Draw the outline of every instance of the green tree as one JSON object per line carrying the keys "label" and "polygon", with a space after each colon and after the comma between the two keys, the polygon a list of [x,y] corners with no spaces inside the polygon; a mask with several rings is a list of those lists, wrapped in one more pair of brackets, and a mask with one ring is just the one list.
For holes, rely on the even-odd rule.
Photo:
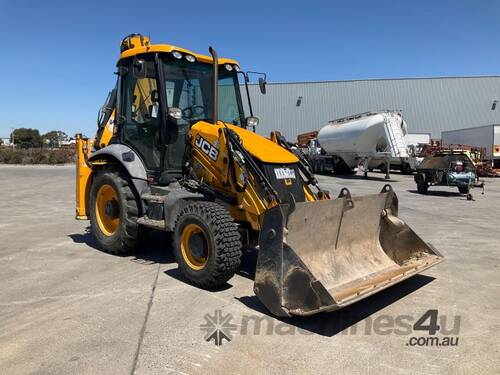
{"label": "green tree", "polygon": [[38,129],[26,128],[18,128],[13,131],[11,135],[11,142],[18,146],[22,148],[33,148],[40,147],[42,140]]}
{"label": "green tree", "polygon": [[61,144],[61,142],[68,140],[68,136],[65,132],[53,130],[54,131],[50,131],[42,136],[42,140],[44,144],[48,145],[50,147],[59,147]]}

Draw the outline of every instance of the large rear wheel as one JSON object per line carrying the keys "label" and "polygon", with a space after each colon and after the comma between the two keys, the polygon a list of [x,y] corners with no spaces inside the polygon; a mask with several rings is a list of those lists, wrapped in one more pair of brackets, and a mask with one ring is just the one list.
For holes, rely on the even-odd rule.
{"label": "large rear wheel", "polygon": [[213,288],[224,284],[233,276],[240,264],[242,246],[239,233],[233,219],[224,207],[212,202],[193,201],[184,207],[177,218],[174,233],[174,252],[180,270],[190,283],[202,288]]}
{"label": "large rear wheel", "polygon": [[138,242],[140,229],[137,223],[137,219],[139,215],[139,205],[129,178],[121,172],[109,169],[105,169],[97,172],[93,180],[90,193],[90,219],[92,232],[100,248],[107,252],[114,254],[120,254],[132,251],[136,246]]}

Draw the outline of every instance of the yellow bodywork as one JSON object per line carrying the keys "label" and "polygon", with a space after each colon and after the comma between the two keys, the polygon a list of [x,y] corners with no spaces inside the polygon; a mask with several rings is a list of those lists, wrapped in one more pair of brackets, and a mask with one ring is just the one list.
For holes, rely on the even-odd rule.
{"label": "yellow bodywork", "polygon": [[[230,174],[227,144],[223,130],[226,126],[238,135],[245,149],[254,157],[264,163],[288,165],[300,162],[296,156],[279,145],[276,138],[272,135],[269,139],[240,127],[219,122],[215,125],[204,121],[200,121],[192,125],[188,137],[193,147],[198,135],[218,148],[218,157],[215,161],[198,148],[192,147],[192,161],[193,170],[200,179],[221,193],[236,200],[238,204],[228,207],[236,221],[248,222],[254,230],[260,229],[262,215],[268,209],[278,204],[275,200],[266,201],[257,190],[255,179],[250,173],[246,186],[234,186]],[[76,142],[77,152],[76,217],[80,219],[88,219],[88,199],[92,168],[87,161],[93,141],[78,137]],[[134,36],[128,39],[127,44],[120,55],[121,59],[145,53],[177,51],[193,55],[200,61],[208,63],[214,63],[212,57],[198,54],[182,48],[166,44],[152,45],[147,37],[141,36]],[[150,95],[143,95],[157,89],[156,80],[148,78],[138,79],[134,94],[135,99],[133,115],[138,122],[152,104]],[[94,140],[100,148],[106,147],[110,142],[117,129],[114,125],[115,112],[114,110],[99,137]],[[307,201],[312,201],[318,199],[304,183],[305,196]],[[236,163],[234,167],[238,178],[243,181],[244,168]],[[231,59],[219,58],[219,65],[229,63],[234,65],[238,62]]]}
{"label": "yellow bodywork", "polygon": [[[124,51],[120,55],[120,60],[123,59],[140,54],[160,52],[170,53],[174,51],[178,51],[182,53],[189,54],[195,57],[198,61],[209,63],[213,63],[213,60],[211,56],[196,53],[183,48],[172,45],[166,44],[151,44],[149,38],[144,36],[135,36],[129,39],[132,46]],[[238,62],[236,60],[225,58],[218,58],[219,65],[228,63],[234,65],[238,65]]]}
{"label": "yellow bodywork", "polygon": [[[229,128],[238,135],[244,148],[254,157],[262,162],[280,165],[288,165],[300,162],[297,157],[271,140],[240,127],[220,122],[216,125],[201,121],[192,126],[189,135],[192,148],[192,165],[197,177],[220,192],[237,200],[237,204],[229,207],[230,212],[236,221],[248,222],[253,230],[260,230],[262,214],[268,209],[275,206],[279,203],[273,200],[266,202],[256,188],[257,184],[252,174],[248,176],[248,183],[244,191],[238,191],[237,187],[233,186],[230,174],[229,161],[227,146],[228,142],[225,138],[224,127]],[[195,147],[199,136],[218,148],[218,155],[215,161],[199,147]],[[237,180],[243,180],[244,169],[236,163],[235,168]],[[317,200],[308,187],[304,184],[304,189],[307,201]]]}
{"label": "yellow bodywork", "polygon": [[81,220],[87,220],[88,218],[87,208],[88,202],[88,197],[90,182],[90,178],[93,171],[87,161],[90,154],[92,144],[92,140],[84,138],[78,133],[76,136],[76,148],[77,152],[76,167],[76,190],[75,194],[76,202],[76,219]]}
{"label": "yellow bodywork", "polygon": [[[209,243],[203,224],[174,221],[175,206],[185,195],[176,198],[175,189],[191,198],[190,190],[197,192],[195,199],[214,199],[228,209],[236,224],[231,231],[220,231],[235,244],[224,248],[224,257],[231,257],[224,264],[234,273],[240,260],[229,253],[238,254],[242,246],[258,246],[254,290],[257,296],[267,309],[277,316],[306,315],[339,309],[399,282],[440,262],[444,258],[415,234],[408,225],[397,217],[398,201],[391,187],[387,184],[380,193],[352,198],[345,187],[336,199],[331,199],[329,193],[320,189],[314,177],[307,169],[307,162],[275,131],[267,138],[240,127],[217,121],[213,123],[201,120],[191,124],[186,138],[172,140],[175,151],[184,154],[182,177],[176,169],[171,177],[182,178],[171,186],[144,186],[171,182],[168,171],[150,170],[144,175],[140,165],[135,164],[131,173],[141,172],[137,190],[145,209],[138,209],[137,224],[165,230],[181,231],[180,256],[190,273],[204,271],[216,262],[206,246],[197,246],[196,242]],[[91,151],[94,141],[76,135],[76,219],[88,219],[90,195],[93,173],[109,162],[105,155],[92,158]],[[121,192],[97,179],[95,196],[92,200],[92,228],[108,238],[120,232],[120,208],[117,202]],[[137,81],[132,100],[127,100],[126,117],[141,125],[158,104],[151,94],[157,90],[156,79],[136,77]],[[120,59],[148,53],[180,51],[210,65],[218,59],[212,49],[213,58],[170,45],[151,45],[148,38],[134,33],[122,40]],[[119,143],[112,100],[108,100],[102,116],[111,114],[107,123],[101,118],[94,149],[104,148],[113,140]],[[217,118],[217,85],[213,89],[213,117]],[[169,114],[173,118],[161,126],[175,126],[174,119],[185,118],[180,107],[181,115]],[[158,145],[148,144],[144,147],[157,147],[166,156],[170,144]],[[219,64],[238,64],[232,59],[219,59]],[[217,84],[217,70],[213,69],[213,81]],[[121,154],[124,161],[140,160],[125,158],[126,152]],[[298,189],[301,198],[294,201]],[[101,248],[110,248],[109,244],[101,244]],[[189,280],[200,281],[191,275]],[[318,193],[311,192],[314,185]],[[304,189],[304,199],[299,189]],[[240,234],[235,241],[237,229]]]}
{"label": "yellow bodywork", "polygon": [[96,138],[96,142],[100,143],[99,144],[99,147],[102,148],[108,145],[110,141],[114,134],[115,129],[114,124],[115,115],[115,111],[114,109],[108,121],[105,125],[102,133],[99,139]]}

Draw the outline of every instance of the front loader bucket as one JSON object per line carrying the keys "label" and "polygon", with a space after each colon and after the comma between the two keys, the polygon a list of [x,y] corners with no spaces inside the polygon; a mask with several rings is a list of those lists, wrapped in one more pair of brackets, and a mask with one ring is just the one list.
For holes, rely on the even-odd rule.
{"label": "front loader bucket", "polygon": [[260,238],[254,289],[256,294],[265,306],[276,316],[308,315],[323,311],[332,311],[348,305],[410,277],[442,261],[442,255],[429,244],[425,243],[407,224],[397,218],[398,208],[397,197],[390,186],[386,185],[381,193],[352,198],[345,188],[337,199],[298,203],[286,219],[280,207],[268,210],[264,217]]}

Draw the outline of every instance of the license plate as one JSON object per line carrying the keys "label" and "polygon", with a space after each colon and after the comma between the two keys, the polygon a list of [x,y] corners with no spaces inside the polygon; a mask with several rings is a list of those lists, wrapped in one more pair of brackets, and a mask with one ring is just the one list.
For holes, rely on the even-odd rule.
{"label": "license plate", "polygon": [[277,179],[295,179],[295,170],[288,168],[275,168],[274,171]]}

